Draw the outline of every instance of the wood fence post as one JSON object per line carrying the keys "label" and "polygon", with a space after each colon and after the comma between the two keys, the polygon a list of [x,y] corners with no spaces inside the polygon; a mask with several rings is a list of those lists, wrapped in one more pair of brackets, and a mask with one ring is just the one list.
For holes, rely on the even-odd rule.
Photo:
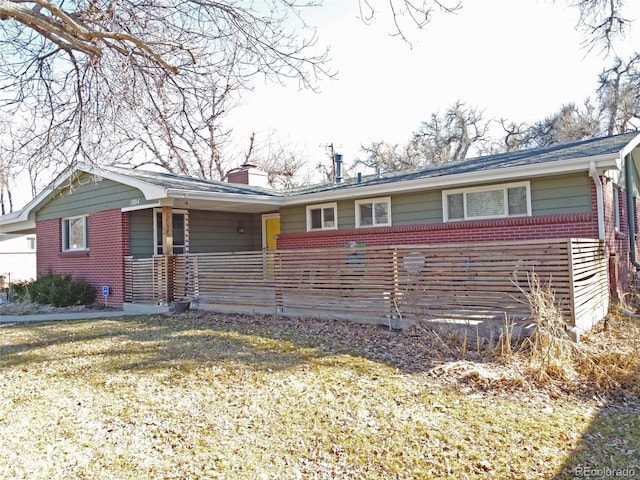
{"label": "wood fence post", "polygon": [[571,326],[576,326],[576,294],[575,287],[574,264],[573,239],[569,239],[567,242],[568,268],[569,274],[569,291],[571,314]]}

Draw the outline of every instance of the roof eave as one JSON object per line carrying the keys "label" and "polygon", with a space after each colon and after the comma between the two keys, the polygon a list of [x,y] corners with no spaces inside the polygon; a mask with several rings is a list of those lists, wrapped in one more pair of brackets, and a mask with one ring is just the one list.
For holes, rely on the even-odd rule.
{"label": "roof eave", "polygon": [[262,204],[268,206],[281,206],[283,201],[283,196],[252,194],[230,193],[216,192],[208,192],[170,188],[166,190],[166,196],[170,198],[179,199],[186,199],[208,201],[212,202],[242,204]]}
{"label": "roof eave", "polygon": [[21,233],[26,234],[31,233],[35,233],[36,229],[36,223],[34,219],[2,221],[2,217],[0,217],[0,234],[15,233]]}
{"label": "roof eave", "polygon": [[[29,202],[19,211],[14,214],[9,214],[0,216],[0,231],[6,232],[13,231],[19,224],[26,225],[32,224],[35,229],[35,211],[40,205],[46,201],[59,189],[69,182],[69,179],[78,172],[88,173],[94,175],[139,189],[147,200],[152,200],[166,197],[166,189],[144,182],[132,178],[121,174],[83,164],[80,164],[67,174],[60,176]],[[12,225],[10,228],[6,225]]]}
{"label": "roof eave", "polygon": [[135,188],[141,191],[146,200],[155,200],[167,197],[169,189],[122,174],[105,169],[90,167],[92,166],[81,165],[77,169],[97,176]]}

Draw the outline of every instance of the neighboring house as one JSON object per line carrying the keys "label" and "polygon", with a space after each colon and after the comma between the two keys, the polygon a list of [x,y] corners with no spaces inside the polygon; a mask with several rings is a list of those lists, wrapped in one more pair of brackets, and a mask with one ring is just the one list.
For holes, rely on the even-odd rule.
{"label": "neighboring house", "polygon": [[20,234],[0,234],[0,288],[4,288],[11,282],[19,282],[31,280],[36,278],[36,239],[35,234],[24,235]]}
{"label": "neighboring house", "polygon": [[633,133],[550,147],[481,157],[407,172],[362,177],[280,193],[264,187],[264,177],[249,165],[232,172],[227,183],[202,180],[140,170],[79,166],[58,179],[21,211],[0,217],[0,232],[36,233],[38,240],[37,261],[38,275],[50,270],[86,279],[97,287],[110,286],[110,304],[123,304],[125,284],[123,257],[145,258],[166,254],[331,248],[353,244],[361,246],[406,245],[564,238],[603,239],[609,259],[612,294],[617,292],[639,265],[636,258],[637,204],[640,165],[639,136]]}

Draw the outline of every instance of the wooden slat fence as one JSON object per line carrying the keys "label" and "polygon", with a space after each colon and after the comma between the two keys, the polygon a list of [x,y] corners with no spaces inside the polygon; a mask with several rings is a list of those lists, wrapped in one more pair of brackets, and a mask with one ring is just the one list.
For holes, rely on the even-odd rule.
{"label": "wooden slat fence", "polygon": [[126,258],[127,301],[157,303],[176,298],[188,298],[203,308],[225,311],[343,318],[374,323],[395,323],[401,327],[415,321],[434,319],[526,320],[529,316],[527,293],[534,278],[542,285],[550,285],[567,320],[574,325],[591,324],[603,317],[608,308],[609,293],[606,256],[603,243],[595,240],[549,240],[358,248],[198,254],[148,259]]}
{"label": "wooden slat fence", "polygon": [[201,308],[214,308],[220,311],[275,313],[275,280],[268,275],[268,262],[272,261],[271,255],[261,251],[256,252],[244,252],[183,255],[177,257],[178,269],[188,272],[190,277],[184,296],[197,302]]}

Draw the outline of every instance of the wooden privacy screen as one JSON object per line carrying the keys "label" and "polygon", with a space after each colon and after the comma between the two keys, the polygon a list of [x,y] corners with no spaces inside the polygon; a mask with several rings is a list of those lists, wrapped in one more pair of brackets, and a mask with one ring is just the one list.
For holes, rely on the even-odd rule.
{"label": "wooden privacy screen", "polygon": [[383,247],[346,246],[339,249],[296,250],[267,252],[246,252],[182,255],[144,259],[125,258],[126,302],[161,303],[184,297],[203,308],[240,313],[275,313],[289,315],[328,317],[384,324],[401,319],[405,323],[434,319],[526,320],[531,315],[527,296],[533,282],[552,289],[557,303],[570,325],[592,324],[607,313],[609,298],[607,267],[604,244],[596,240],[555,239],[540,241],[497,242]]}

